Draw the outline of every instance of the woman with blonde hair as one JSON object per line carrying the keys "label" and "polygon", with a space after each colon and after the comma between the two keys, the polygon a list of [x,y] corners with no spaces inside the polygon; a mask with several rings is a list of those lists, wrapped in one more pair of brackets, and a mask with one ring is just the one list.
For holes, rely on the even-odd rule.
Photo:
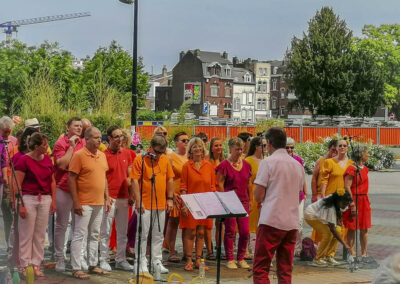
{"label": "woman with blonde hair", "polygon": [[[187,148],[187,156],[189,160],[183,165],[180,186],[180,194],[182,195],[186,194],[210,192],[216,190],[216,184],[214,171],[214,167],[205,158],[206,149],[203,142],[200,138],[196,137],[191,139]],[[180,227],[183,231],[184,254],[186,258],[185,271],[193,271],[192,254],[193,246],[195,235],[196,237],[196,261],[195,265],[197,269],[200,265],[204,243],[205,228],[212,227],[212,219],[199,220],[195,220],[186,206],[182,204],[180,220]]]}
{"label": "woman with blonde hair", "polygon": [[[251,167],[246,161],[242,159],[244,142],[239,138],[234,138],[229,140],[229,147],[230,155],[227,159],[220,163],[216,169],[219,191],[234,191],[243,205],[249,215],[251,209],[251,205],[250,200],[253,200],[252,187],[250,180],[251,174]],[[225,221],[225,229],[224,244],[227,262],[227,268],[232,269],[237,269],[238,267],[234,259],[234,245],[236,237],[236,224],[239,232],[239,239],[237,253],[237,260],[240,267],[248,270],[249,266],[245,260],[245,254],[249,239],[249,217],[248,217],[234,218],[227,218]]]}

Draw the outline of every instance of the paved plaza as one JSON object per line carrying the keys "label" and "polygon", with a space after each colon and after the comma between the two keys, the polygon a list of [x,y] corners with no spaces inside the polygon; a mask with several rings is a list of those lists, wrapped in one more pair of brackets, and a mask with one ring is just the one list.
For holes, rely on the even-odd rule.
{"label": "paved plaza", "polygon": [[[368,254],[378,262],[390,255],[400,251],[400,164],[398,161],[394,169],[382,172],[370,172],[370,197],[372,208],[372,228],[369,233],[369,247]],[[293,283],[297,284],[328,283],[332,284],[341,283],[371,283],[375,269],[362,269],[352,273],[347,268],[346,264],[333,268],[316,268],[297,259],[295,261],[293,277]],[[221,283],[252,283],[251,271],[241,269],[234,271],[226,269],[223,261],[221,272]],[[104,277],[92,276],[90,280],[82,282],[85,283],[128,283],[128,280],[132,278],[132,273],[117,271],[113,271],[110,276]],[[34,282],[38,283],[77,283],[77,280],[73,279],[70,272],[63,274],[58,274],[51,270],[45,270],[47,279]],[[170,269],[170,273],[177,273],[183,277],[185,283],[190,283],[193,278],[197,276],[198,270],[191,273],[183,271],[184,264],[165,264]],[[207,283],[215,283],[216,269],[216,262],[206,262],[210,269],[206,274],[207,278]],[[6,265],[6,260],[4,250],[4,235],[0,232],[0,239],[1,261],[2,265]],[[306,225],[304,231],[304,236],[309,236],[312,230]],[[177,242],[178,250],[182,252],[182,246],[180,238]],[[337,258],[341,260],[341,247],[339,245]],[[272,283],[277,283],[276,277],[271,274]],[[308,184],[310,184],[310,176],[308,176]],[[1,231],[2,231],[2,221],[0,221]],[[163,280],[168,280],[166,275]]]}

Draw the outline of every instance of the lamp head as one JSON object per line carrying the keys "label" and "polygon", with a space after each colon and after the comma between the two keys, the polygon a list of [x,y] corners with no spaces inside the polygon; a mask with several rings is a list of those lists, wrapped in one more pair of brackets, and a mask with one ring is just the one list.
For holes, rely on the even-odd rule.
{"label": "lamp head", "polygon": [[134,0],[118,0],[121,2],[125,4],[133,4],[134,2]]}

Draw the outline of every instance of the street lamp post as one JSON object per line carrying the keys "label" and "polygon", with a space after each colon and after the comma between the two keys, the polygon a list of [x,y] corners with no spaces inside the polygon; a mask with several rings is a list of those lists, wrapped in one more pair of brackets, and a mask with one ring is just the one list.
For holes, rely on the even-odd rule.
{"label": "street lamp post", "polygon": [[139,0],[118,0],[125,4],[133,4],[134,21],[133,26],[133,59],[132,82],[132,90],[131,101],[132,99],[131,108],[131,135],[133,136],[136,131],[136,126],[137,122],[136,118],[137,110],[137,69],[138,65],[137,52],[138,46],[137,42],[138,34],[138,4]]}

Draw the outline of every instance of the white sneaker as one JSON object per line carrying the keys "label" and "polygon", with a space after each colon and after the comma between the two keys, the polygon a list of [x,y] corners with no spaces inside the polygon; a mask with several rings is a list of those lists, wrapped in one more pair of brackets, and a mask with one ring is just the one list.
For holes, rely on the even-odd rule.
{"label": "white sneaker", "polygon": [[56,272],[65,272],[65,264],[64,260],[58,260],[56,263],[56,264],[55,268]]}
{"label": "white sneaker", "polygon": [[339,265],[340,263],[336,261],[333,257],[329,256],[325,258],[325,260],[328,264],[333,265]]}
{"label": "white sneaker", "polygon": [[133,270],[133,266],[128,263],[129,262],[125,260],[125,261],[120,262],[116,262],[115,268],[121,270],[127,271],[131,271]]}
{"label": "white sneaker", "polygon": [[313,265],[318,266],[325,267],[327,266],[327,262],[326,261],[322,259],[317,259],[319,260],[314,259],[313,264]]}
{"label": "white sneaker", "polygon": [[108,262],[104,261],[101,261],[100,264],[100,268],[105,271],[110,272],[112,271],[112,269]]}
{"label": "white sneaker", "polygon": [[157,261],[153,263],[153,271],[155,271],[155,266],[158,265],[159,265],[160,269],[160,273],[163,274],[168,274],[169,272],[169,270],[163,265],[161,261]]}
{"label": "white sneaker", "polygon": [[[139,265],[139,273],[146,273],[150,272],[148,270],[147,263],[145,263],[141,262]],[[136,270],[137,270],[137,263],[135,262],[133,267],[134,275],[137,275],[138,274]]]}

